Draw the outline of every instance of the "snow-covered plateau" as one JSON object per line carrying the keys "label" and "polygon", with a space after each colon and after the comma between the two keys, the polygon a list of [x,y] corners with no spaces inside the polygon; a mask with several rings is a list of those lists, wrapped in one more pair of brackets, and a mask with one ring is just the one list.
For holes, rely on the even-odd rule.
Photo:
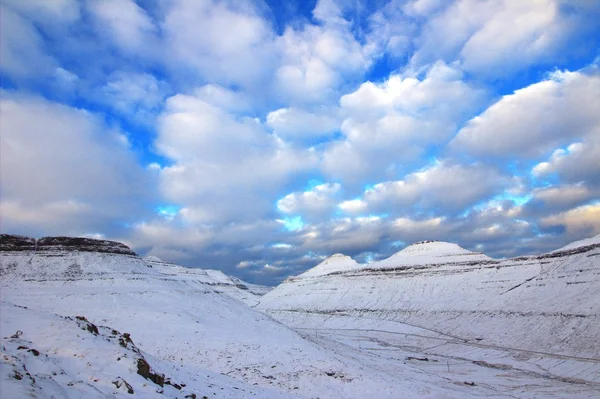
{"label": "snow-covered plateau", "polygon": [[110,241],[63,237],[35,239],[2,234],[1,250],[0,319],[1,356],[0,369],[0,397],[122,397],[233,398],[368,398],[508,398],[597,398],[600,391],[600,235],[544,255],[495,260],[448,243],[425,242],[412,245],[383,261],[362,265],[338,253],[319,265],[273,289],[252,285],[218,271],[180,267],[153,257],[142,259],[123,244]]}

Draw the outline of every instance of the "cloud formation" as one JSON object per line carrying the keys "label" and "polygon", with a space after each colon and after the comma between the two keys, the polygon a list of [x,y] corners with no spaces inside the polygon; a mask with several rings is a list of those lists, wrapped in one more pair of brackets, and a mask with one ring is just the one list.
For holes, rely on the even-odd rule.
{"label": "cloud formation", "polygon": [[495,257],[547,251],[599,231],[600,168],[600,78],[598,59],[600,6],[597,2],[466,0],[451,2],[424,0],[365,2],[318,0],[313,8],[300,1],[279,8],[268,2],[242,1],[29,1],[5,0],[0,6],[1,165],[0,202],[3,232],[35,235],[72,234],[123,240],[141,253],[192,266],[217,268],[251,281],[273,284],[290,275],[298,274],[335,252],[343,252],[365,262],[386,257],[419,239],[442,239]]}

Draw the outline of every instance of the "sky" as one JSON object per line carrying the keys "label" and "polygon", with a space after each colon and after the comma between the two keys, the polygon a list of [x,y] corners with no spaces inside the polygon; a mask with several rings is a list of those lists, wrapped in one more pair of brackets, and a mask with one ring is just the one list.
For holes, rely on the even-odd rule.
{"label": "sky", "polygon": [[251,282],[272,285],[312,267],[333,253],[344,253],[363,263],[386,258],[413,242],[426,239],[449,241],[493,257],[542,253],[600,232],[600,2],[593,0],[389,0],[250,1],[172,0],[0,0],[0,231],[31,236],[72,235],[123,241],[139,253],[188,266],[219,269]]}

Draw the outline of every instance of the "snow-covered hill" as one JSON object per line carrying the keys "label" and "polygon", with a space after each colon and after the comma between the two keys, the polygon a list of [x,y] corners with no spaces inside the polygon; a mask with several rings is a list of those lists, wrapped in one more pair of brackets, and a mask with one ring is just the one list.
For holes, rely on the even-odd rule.
{"label": "snow-covered hill", "polygon": [[110,327],[96,325],[88,321],[85,316],[63,317],[45,312],[36,311],[2,301],[0,305],[2,317],[1,329],[2,339],[2,354],[0,358],[0,398],[83,398],[129,397],[135,395],[146,398],[197,398],[210,397],[219,392],[219,398],[252,398],[259,397],[288,398],[287,394],[277,390],[253,386],[205,369],[188,365],[185,369],[156,358],[138,348],[129,333],[122,333]]}
{"label": "snow-covered hill", "polygon": [[243,281],[235,277],[226,275],[221,270],[207,270],[196,268],[189,268],[166,262],[154,256],[150,256],[143,259],[148,265],[166,275],[177,276],[181,277],[184,276],[209,286],[216,292],[225,294],[241,301],[250,306],[254,306],[258,304],[259,297],[270,291],[272,287],[251,284]]}
{"label": "snow-covered hill", "polygon": [[[532,350],[502,349],[494,340],[501,332],[489,331],[496,326],[479,313],[467,319],[460,311],[448,316],[445,309],[471,309],[475,306],[491,306],[493,300],[484,298],[490,292],[510,293],[526,286],[496,280],[513,275],[512,269],[524,268],[517,277],[526,279],[534,272],[552,276],[556,260],[567,259],[562,268],[581,277],[582,257],[592,261],[587,267],[597,271],[597,244],[590,250],[579,247],[543,257],[514,260],[518,267],[484,258],[480,265],[452,247],[453,261],[440,264],[422,262],[417,269],[411,266],[357,265],[347,258],[335,257],[317,270],[292,279],[266,295],[260,306],[293,329],[246,305],[255,302],[261,289],[214,271],[184,268],[153,258],[143,260],[121,243],[61,237],[36,240],[3,235],[0,248],[1,278],[0,336],[4,337],[1,351],[0,396],[10,398],[30,394],[41,397],[99,397],[127,395],[130,388],[141,397],[251,397],[274,398],[280,397],[331,398],[370,397],[390,398],[405,397],[442,398],[485,397],[590,397],[597,387],[598,362],[591,358],[582,361],[584,352],[592,353],[596,344],[573,346],[573,342],[580,342],[580,329],[594,317],[594,308],[573,323],[567,314],[568,327],[574,327],[571,337],[561,344],[564,353],[579,351],[576,355],[546,356]],[[582,282],[580,303],[568,306],[580,312],[586,306],[592,306],[597,294]],[[460,305],[460,294],[478,292],[468,286],[474,282],[493,287]],[[502,312],[514,305],[509,301],[491,310],[506,320],[512,320]],[[474,324],[470,336],[454,324],[452,316],[458,324],[468,320]],[[173,384],[157,385],[150,374],[165,375]],[[141,357],[148,363],[146,378],[138,374]],[[552,320],[553,314],[533,314],[531,325],[547,316]],[[590,322],[587,333],[592,339],[597,332]],[[575,296],[560,292],[566,302],[571,303]],[[523,331],[515,331],[515,339],[522,339]],[[579,367],[579,375],[573,375],[573,365]],[[533,340],[543,336],[533,332]],[[548,297],[547,307],[555,306]]]}
{"label": "snow-covered hill", "polygon": [[[500,362],[534,372],[542,370],[550,377],[573,378],[592,383],[600,383],[600,235],[544,255],[523,257],[499,261],[466,250],[455,244],[438,242],[423,242],[412,245],[383,261],[326,271],[324,266],[341,258],[339,254],[303,274],[289,279],[263,297],[258,307],[285,324],[295,328],[320,330],[323,334],[336,335],[341,331],[356,330],[364,337],[371,334],[391,345],[402,345],[423,353],[464,358],[473,361]],[[389,334],[383,339],[374,329]],[[344,265],[352,262],[345,258]],[[528,359],[519,363],[518,358]]]}
{"label": "snow-covered hill", "polygon": [[[408,365],[399,364],[403,372],[366,366],[361,354],[354,351],[323,344],[311,336],[303,336],[227,294],[210,274],[159,263],[156,259],[144,260],[129,251],[116,252],[109,248],[122,248],[108,242],[96,243],[99,251],[88,251],[66,243],[67,239],[51,240],[54,244],[48,247],[40,246],[39,241],[3,235],[0,254],[2,263],[0,336],[6,337],[2,350],[3,365],[2,378],[8,382],[4,397],[20,397],[20,393],[58,392],[56,397],[79,397],[83,394],[100,397],[106,394],[127,395],[127,384],[142,397],[149,396],[157,388],[153,382],[143,382],[135,372],[135,361],[119,362],[119,337],[129,334],[139,352],[155,370],[189,386],[189,392],[214,397],[236,396],[234,390],[243,389],[254,397],[315,397],[326,398],[367,397],[376,391],[381,398],[395,398],[400,391],[410,397],[449,398],[463,397],[466,392],[475,397],[502,397],[485,387],[468,386],[459,381],[430,375]],[[79,325],[75,316],[83,316],[99,329],[99,334],[91,336],[85,325]],[[45,356],[33,359],[28,351],[18,347],[34,348]],[[137,359],[134,354],[124,351],[129,359]],[[163,390],[170,395],[175,392],[169,387]],[[17,330],[24,332],[14,339]],[[54,387],[47,392],[46,383]]]}

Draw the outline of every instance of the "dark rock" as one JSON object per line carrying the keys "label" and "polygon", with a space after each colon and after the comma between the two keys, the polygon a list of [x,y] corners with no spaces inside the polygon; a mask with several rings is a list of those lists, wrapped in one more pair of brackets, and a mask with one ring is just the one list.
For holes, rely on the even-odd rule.
{"label": "dark rock", "polygon": [[2,234],[0,237],[0,251],[35,251],[50,252],[63,251],[72,252],[76,251],[105,253],[120,254],[133,256],[137,255],[129,247],[119,242],[78,237],[45,237],[38,240],[28,237],[18,235]]}
{"label": "dark rock", "polygon": [[0,234],[0,251],[34,251],[36,246],[36,240],[33,238],[18,235],[4,234]]}
{"label": "dark rock", "polygon": [[98,335],[99,333],[97,326],[91,323],[88,323],[86,327],[89,332],[95,335]]}
{"label": "dark rock", "polygon": [[122,388],[120,387],[125,386],[126,390],[127,390],[128,394],[134,394],[134,391],[131,385],[125,380],[121,377],[118,377],[118,379],[111,382],[118,388]]}
{"label": "dark rock", "polygon": [[140,358],[137,362],[137,373],[146,379],[148,379],[160,386],[163,387],[165,378],[164,375],[152,372],[149,364],[144,358]]}
{"label": "dark rock", "polygon": [[79,237],[45,237],[37,240],[37,251],[57,251],[61,250],[66,251],[77,251],[88,252],[109,253],[135,256],[136,254],[130,248],[123,244],[115,241],[92,239]]}

